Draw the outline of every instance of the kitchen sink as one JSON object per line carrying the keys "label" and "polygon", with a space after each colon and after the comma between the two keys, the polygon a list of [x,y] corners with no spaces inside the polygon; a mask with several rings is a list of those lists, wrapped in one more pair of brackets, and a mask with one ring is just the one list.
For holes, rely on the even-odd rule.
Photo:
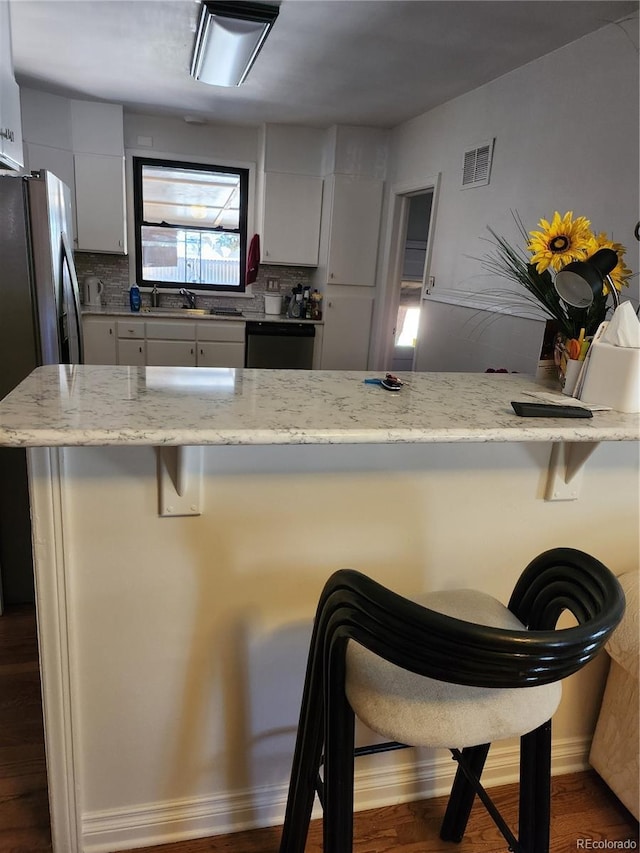
{"label": "kitchen sink", "polygon": [[242,312],[235,309],[200,308],[166,307],[151,307],[153,308],[143,309],[145,313],[149,313],[153,314],[160,313],[166,313],[195,316],[209,316],[211,315],[225,317],[237,317],[242,316]]}

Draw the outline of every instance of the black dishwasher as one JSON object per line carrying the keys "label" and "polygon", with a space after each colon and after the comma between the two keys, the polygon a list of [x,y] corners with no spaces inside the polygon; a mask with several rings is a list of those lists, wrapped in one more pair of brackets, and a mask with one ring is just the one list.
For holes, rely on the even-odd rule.
{"label": "black dishwasher", "polygon": [[315,332],[315,326],[311,323],[289,322],[269,322],[254,321],[246,323],[246,368],[312,369]]}

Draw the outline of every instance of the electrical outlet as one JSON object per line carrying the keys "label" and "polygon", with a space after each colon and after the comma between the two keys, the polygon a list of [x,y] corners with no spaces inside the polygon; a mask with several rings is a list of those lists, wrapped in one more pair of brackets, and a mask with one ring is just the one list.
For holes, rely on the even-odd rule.
{"label": "electrical outlet", "polygon": [[268,278],[267,281],[267,291],[272,292],[280,290],[280,280],[277,278]]}
{"label": "electrical outlet", "polygon": [[429,276],[427,282],[427,287],[426,285],[425,291],[427,294],[431,293],[435,286],[435,277],[433,276]]}

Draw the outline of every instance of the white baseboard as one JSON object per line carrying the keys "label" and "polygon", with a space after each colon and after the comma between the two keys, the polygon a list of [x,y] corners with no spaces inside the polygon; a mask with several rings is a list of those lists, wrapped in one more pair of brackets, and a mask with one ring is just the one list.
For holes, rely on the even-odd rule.
{"label": "white baseboard", "polygon": [[[169,843],[194,838],[224,834],[254,828],[277,825],[283,821],[288,785],[282,784],[247,790],[243,792],[147,804],[128,809],[117,809],[86,814],[82,818],[83,853],[111,853],[118,850]],[[443,752],[421,761],[417,753],[410,750],[393,753],[399,758],[392,766],[356,771],[355,796],[356,809],[361,810],[448,794],[455,771],[455,763]],[[557,775],[586,770],[591,738],[577,737],[555,740],[552,752],[552,774]],[[518,781],[518,745],[492,747],[483,776],[484,786],[491,787]]]}

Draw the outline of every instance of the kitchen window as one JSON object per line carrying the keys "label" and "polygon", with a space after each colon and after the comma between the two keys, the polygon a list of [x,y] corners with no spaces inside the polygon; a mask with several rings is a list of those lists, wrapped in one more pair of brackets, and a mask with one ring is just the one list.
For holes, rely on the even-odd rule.
{"label": "kitchen window", "polygon": [[133,162],[137,284],[144,286],[230,292],[245,292],[248,191],[248,169],[134,157]]}

